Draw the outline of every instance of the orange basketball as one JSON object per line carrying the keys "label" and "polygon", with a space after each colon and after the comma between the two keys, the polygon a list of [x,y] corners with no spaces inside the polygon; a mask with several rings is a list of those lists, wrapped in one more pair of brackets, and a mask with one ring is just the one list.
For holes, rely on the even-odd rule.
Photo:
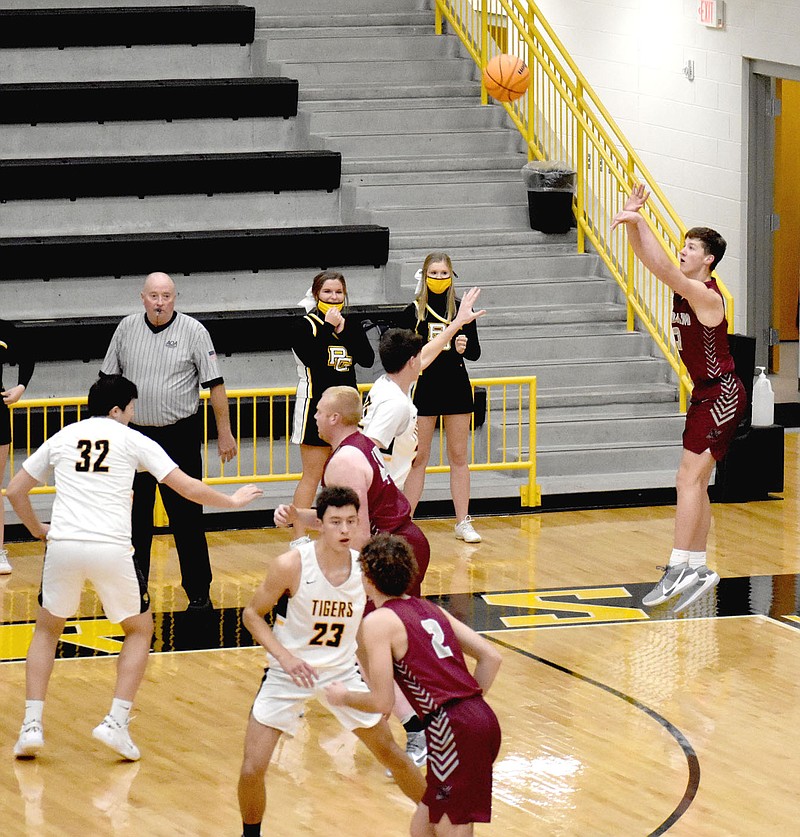
{"label": "orange basketball", "polygon": [[488,94],[498,101],[503,102],[513,101],[519,98],[527,91],[530,77],[529,69],[521,59],[513,55],[505,54],[499,54],[492,58],[488,63],[483,72],[483,80]]}

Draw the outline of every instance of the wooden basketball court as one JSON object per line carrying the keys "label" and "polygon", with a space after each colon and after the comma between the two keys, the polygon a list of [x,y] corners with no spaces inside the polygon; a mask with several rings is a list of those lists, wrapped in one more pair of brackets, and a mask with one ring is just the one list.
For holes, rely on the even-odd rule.
{"label": "wooden basketball court", "polygon": [[[787,434],[785,499],[715,506],[709,560],[723,578],[718,590],[676,618],[665,606],[646,612],[639,600],[658,578],[671,546],[673,507],[575,511],[479,519],[483,543],[472,547],[452,538],[452,521],[422,521],[434,551],[424,591],[492,638],[502,649],[504,664],[489,697],[504,731],[495,774],[493,823],[476,827],[476,835],[592,837],[758,837],[798,833],[796,777],[800,774],[800,680],[798,435]],[[187,615],[171,538],[159,537],[154,554],[151,590],[157,621],[156,648],[134,710],[132,737],[143,752],[140,763],[122,763],[90,736],[109,706],[119,639],[89,590],[63,638],[45,709],[46,748],[35,761],[15,761],[12,752],[24,705],[24,655],[35,615],[42,549],[40,544],[11,544],[14,573],[0,582],[0,831],[4,837],[50,837],[88,835],[215,837],[240,834],[236,784],[247,712],[260,680],[264,652],[252,647],[237,618],[269,562],[288,542],[285,532],[262,530],[210,534],[216,611],[209,617]],[[269,778],[265,834],[395,837],[406,835],[412,807],[362,745],[312,702],[301,735],[281,744]]]}

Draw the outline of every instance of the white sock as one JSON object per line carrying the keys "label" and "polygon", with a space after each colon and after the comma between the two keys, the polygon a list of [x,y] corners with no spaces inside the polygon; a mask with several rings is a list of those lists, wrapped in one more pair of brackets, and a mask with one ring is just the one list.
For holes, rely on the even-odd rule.
{"label": "white sock", "polygon": [[26,700],[25,705],[25,714],[23,723],[26,724],[34,722],[42,723],[44,700]]}
{"label": "white sock", "polygon": [[126,701],[115,698],[112,701],[112,705],[109,714],[119,723],[123,726],[127,724],[132,706],[132,702]]}
{"label": "white sock", "polygon": [[672,567],[684,565],[688,563],[690,554],[688,550],[684,550],[673,548],[669,561],[669,566]]}
{"label": "white sock", "polygon": [[707,555],[706,551],[690,551],[688,560],[690,568],[695,569],[706,565]]}

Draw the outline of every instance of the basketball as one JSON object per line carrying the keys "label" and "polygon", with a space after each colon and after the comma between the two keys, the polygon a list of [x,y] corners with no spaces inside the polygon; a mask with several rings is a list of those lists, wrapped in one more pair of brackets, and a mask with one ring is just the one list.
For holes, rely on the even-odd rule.
{"label": "basketball", "polygon": [[517,56],[506,54],[499,54],[492,58],[488,63],[483,72],[483,80],[488,94],[498,101],[503,102],[513,101],[521,97],[528,88],[530,76],[529,70],[525,63]]}

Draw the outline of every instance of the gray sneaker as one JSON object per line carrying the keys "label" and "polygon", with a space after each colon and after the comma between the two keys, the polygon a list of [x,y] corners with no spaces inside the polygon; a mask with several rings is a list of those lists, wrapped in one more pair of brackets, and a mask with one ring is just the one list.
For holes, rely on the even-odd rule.
{"label": "gray sneaker", "polygon": [[414,732],[407,732],[406,753],[416,766],[420,767],[426,763],[427,759],[427,744],[424,730]]}
{"label": "gray sneaker", "polygon": [[656,586],[642,598],[643,606],[651,607],[666,601],[694,584],[697,580],[697,574],[687,563],[677,566],[657,567],[664,570],[664,574]]}
{"label": "gray sneaker", "polygon": [[705,566],[696,569],[697,579],[693,585],[686,590],[678,601],[673,609],[673,613],[679,613],[686,609],[695,601],[704,594],[714,588],[719,583],[720,579],[719,575]]}

